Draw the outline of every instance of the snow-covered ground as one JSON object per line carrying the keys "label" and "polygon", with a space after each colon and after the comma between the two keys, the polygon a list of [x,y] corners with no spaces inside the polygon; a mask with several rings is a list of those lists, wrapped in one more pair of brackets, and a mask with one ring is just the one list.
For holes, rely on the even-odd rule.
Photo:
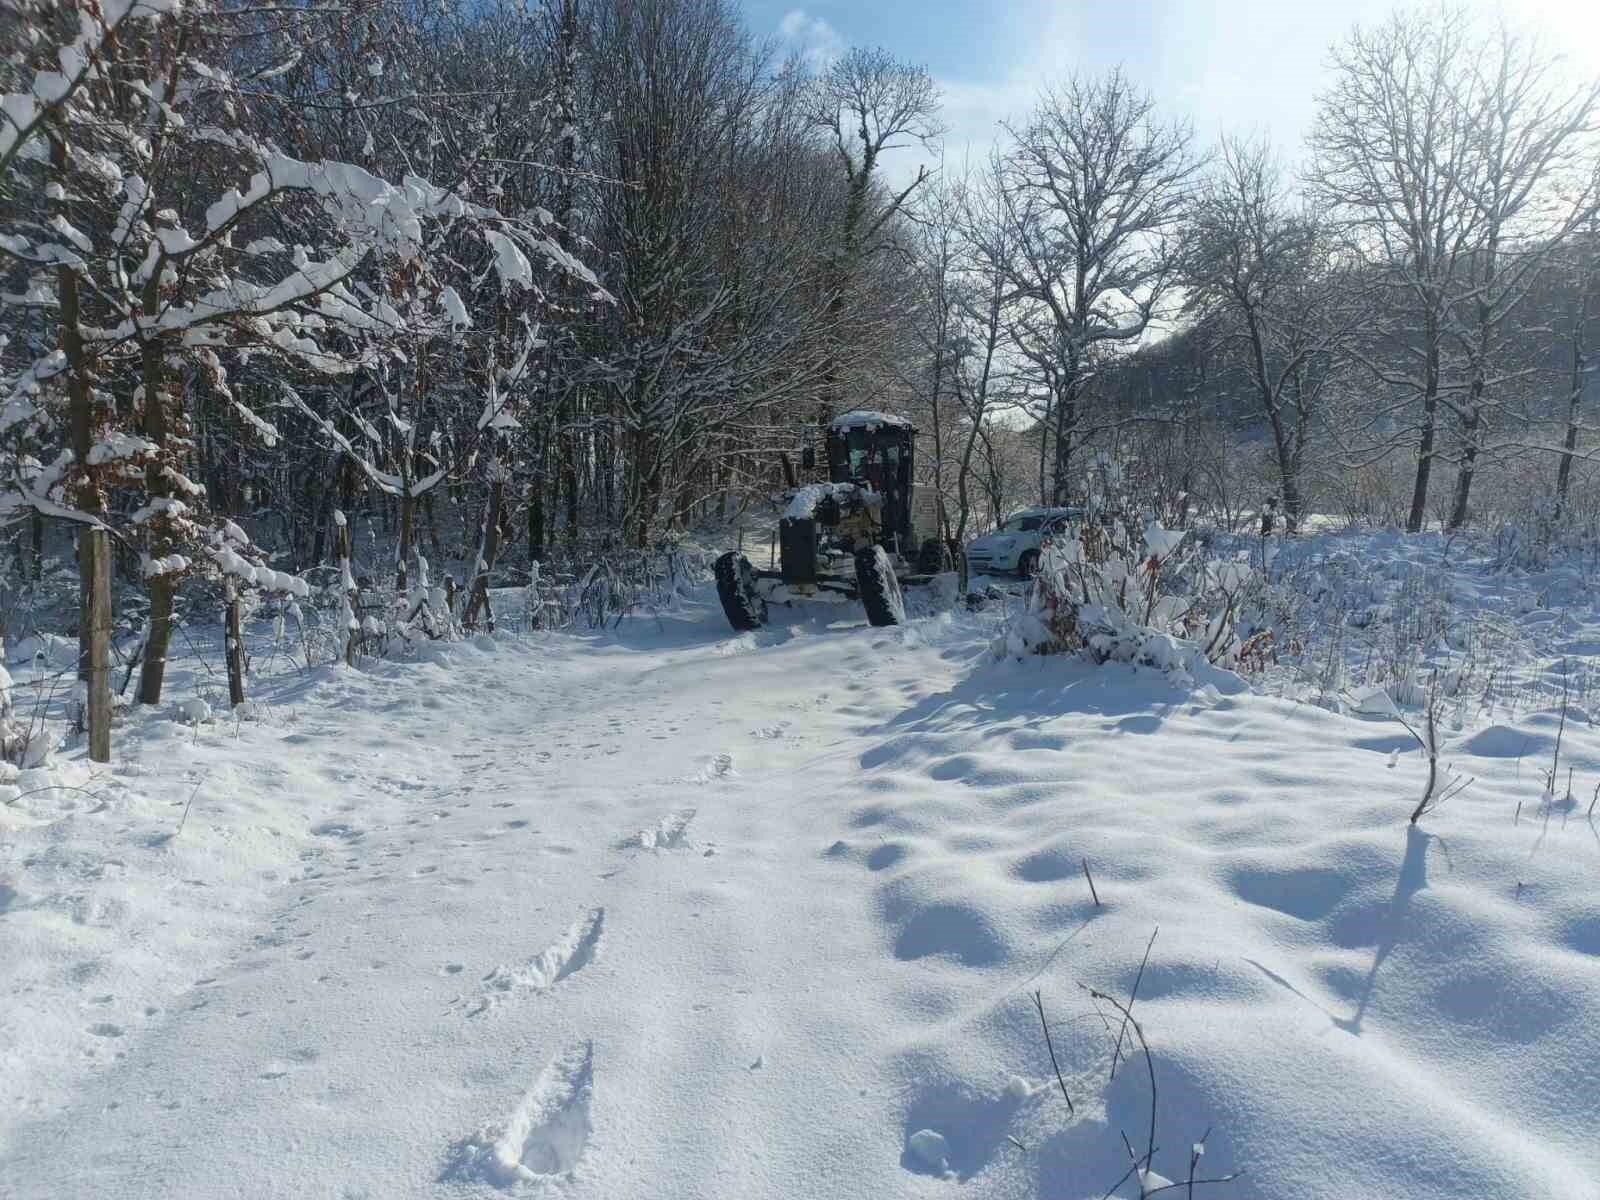
{"label": "snow-covered ground", "polygon": [[[1513,703],[1452,709],[1442,759],[1470,786],[1415,831],[1405,825],[1426,769],[1397,720],[1310,703],[1308,678],[1232,679],[1180,691],[1154,671],[1063,660],[993,661],[994,611],[926,616],[899,630],[869,630],[852,608],[776,613],[773,629],[734,637],[706,592],[605,635],[501,635],[430,647],[420,661],[266,674],[249,720],[182,725],[168,712],[125,716],[111,768],[93,773],[70,752],[0,792],[0,1195],[7,1197],[445,1197],[547,1192],[575,1197],[1102,1197],[1153,1141],[1158,1175],[1182,1181],[1208,1128],[1197,1177],[1242,1176],[1195,1194],[1263,1198],[1600,1196],[1600,831],[1585,815],[1600,779],[1600,736],[1578,702],[1529,684]],[[1561,595],[1400,538],[1344,548],[1439,567],[1451,593],[1521,629],[1529,680],[1600,650],[1600,610],[1583,594]],[[1128,1034],[1112,1076],[1121,1017],[1092,988],[1127,1002],[1149,947],[1133,1010],[1152,1052],[1148,1066]],[[1349,661],[1392,597],[1381,589],[1337,648]],[[1558,735],[1561,778],[1545,792]]]}

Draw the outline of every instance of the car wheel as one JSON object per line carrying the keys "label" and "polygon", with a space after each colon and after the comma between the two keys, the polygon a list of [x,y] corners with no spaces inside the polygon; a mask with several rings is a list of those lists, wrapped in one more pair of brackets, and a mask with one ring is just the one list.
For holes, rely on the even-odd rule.
{"label": "car wheel", "polygon": [[1031,579],[1036,571],[1039,559],[1039,553],[1035,550],[1027,550],[1018,559],[1018,573],[1022,579]]}

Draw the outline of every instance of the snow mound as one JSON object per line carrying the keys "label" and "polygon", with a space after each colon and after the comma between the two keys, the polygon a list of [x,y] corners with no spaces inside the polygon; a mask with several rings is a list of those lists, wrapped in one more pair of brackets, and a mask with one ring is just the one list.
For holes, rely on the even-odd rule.
{"label": "snow mound", "polygon": [[1531,752],[1538,753],[1549,744],[1549,739],[1543,735],[1525,732],[1506,725],[1494,724],[1476,732],[1460,742],[1460,749],[1465,753],[1480,757],[1493,758],[1519,758]]}
{"label": "snow mound", "polygon": [[25,636],[5,647],[5,662],[14,667],[25,667],[31,665],[39,665],[49,668],[60,668],[71,667],[77,662],[78,646],[76,641],[51,634]]}
{"label": "snow mound", "polygon": [[908,1149],[911,1155],[924,1166],[937,1173],[942,1173],[949,1169],[949,1144],[943,1135],[933,1130],[924,1129],[913,1133],[908,1142]]}

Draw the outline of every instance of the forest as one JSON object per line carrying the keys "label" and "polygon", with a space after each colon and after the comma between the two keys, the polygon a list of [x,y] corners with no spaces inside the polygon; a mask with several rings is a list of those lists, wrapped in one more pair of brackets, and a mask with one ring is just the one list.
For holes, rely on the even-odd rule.
{"label": "forest", "polygon": [[[726,528],[773,499],[832,415],[855,407],[907,414],[921,430],[918,484],[932,489],[955,565],[963,542],[1023,505],[1116,501],[1168,523],[1244,528],[1271,498],[1290,534],[1314,516],[1368,527],[1513,529],[1532,546],[1600,535],[1593,413],[1600,398],[1600,81],[1571,78],[1552,46],[1454,7],[1405,10],[1330,47],[1332,75],[1306,146],[1274,146],[1243,136],[1208,145],[1126,73],[1059,72],[978,161],[947,155],[937,81],[889,49],[853,48],[822,62],[753,36],[728,0],[245,4],[230,0],[8,0],[0,16],[0,456],[4,456],[5,634],[77,633],[89,727],[106,727],[115,666],[140,704],[161,703],[165,668],[184,623],[322,614],[335,659],[386,633],[492,627],[495,586],[657,572],[694,530]],[[243,649],[229,634],[232,693],[242,699]]]}

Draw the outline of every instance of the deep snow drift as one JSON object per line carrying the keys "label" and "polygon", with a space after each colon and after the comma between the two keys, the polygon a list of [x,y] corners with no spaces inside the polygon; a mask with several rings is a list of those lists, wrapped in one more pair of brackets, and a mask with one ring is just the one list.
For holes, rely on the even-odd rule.
{"label": "deep snow drift", "polygon": [[[1392,717],[1340,713],[1231,679],[1180,691],[1154,671],[1056,660],[992,661],[993,613],[926,616],[899,630],[869,630],[850,609],[776,613],[774,629],[731,636],[707,594],[607,635],[494,636],[429,648],[423,661],[273,676],[253,720],[181,725],[167,713],[126,717],[112,768],[94,775],[71,758],[16,779],[0,807],[0,1191],[6,1197],[404,1197],[558,1193],[578,1197],[1087,1197],[1104,1195],[1151,1140],[1149,1075],[1129,1036],[1111,1076],[1120,1018],[1088,987],[1127,999],[1154,931],[1135,1006],[1157,1080],[1155,1172],[1182,1181],[1195,1143],[1210,1129],[1198,1176],[1243,1175],[1195,1194],[1250,1197],[1589,1197],[1600,1194],[1600,834],[1584,814],[1600,775],[1600,737],[1575,702],[1466,713],[1446,731],[1445,760],[1473,785],[1413,831],[1405,825],[1425,773],[1415,743]],[[1600,613],[1536,608],[1569,658],[1600,641]],[[1071,1111],[1040,1032],[1039,991]],[[1559,728],[1561,780],[1545,793]]]}

